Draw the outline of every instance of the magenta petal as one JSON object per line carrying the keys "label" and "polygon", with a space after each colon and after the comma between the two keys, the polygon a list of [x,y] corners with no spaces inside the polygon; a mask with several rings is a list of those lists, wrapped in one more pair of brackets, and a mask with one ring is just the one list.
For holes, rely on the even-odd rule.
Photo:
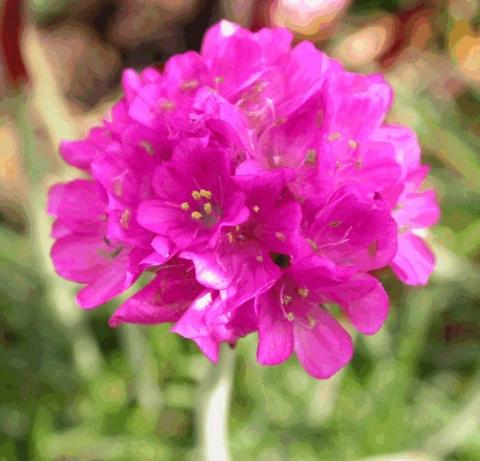
{"label": "magenta petal", "polygon": [[183,264],[166,269],[161,269],[155,279],[120,306],[113,315],[110,320],[110,326],[115,327],[123,323],[150,324],[157,324],[167,322],[175,322],[180,318],[202,289],[200,285],[196,284],[192,277],[185,274],[186,265]]}
{"label": "magenta petal", "polygon": [[330,133],[339,132],[342,136],[340,144],[346,143],[351,139],[361,142],[369,137],[381,124],[391,105],[393,94],[391,87],[380,74],[362,75],[342,71],[335,73],[331,71],[328,75],[331,86],[330,92],[335,108],[335,115],[329,127]]}
{"label": "magenta petal", "polygon": [[258,338],[257,361],[263,365],[276,365],[281,363],[288,359],[292,353],[293,349],[293,331],[291,322],[289,322],[283,313],[279,294],[275,289],[259,297],[256,303],[258,315]]}
{"label": "magenta petal", "polygon": [[173,254],[173,250],[172,245],[170,240],[162,236],[156,236],[151,243],[152,246],[155,250],[163,259],[162,263],[169,259]]}
{"label": "magenta petal", "polygon": [[293,48],[287,60],[284,71],[285,79],[284,86],[286,90],[286,94],[278,103],[277,113],[281,116],[289,115],[299,107],[322,88],[330,63],[330,59],[316,48],[311,42],[303,41]]}
{"label": "magenta petal", "polygon": [[91,164],[95,159],[99,157],[104,149],[111,141],[109,133],[105,128],[93,128],[86,139],[81,141],[62,141],[60,145],[60,152],[65,161],[73,166],[86,171],[90,170]]}
{"label": "magenta petal", "polygon": [[106,220],[107,202],[107,198],[104,190],[97,182],[88,180],[74,180],[68,183],[58,184],[51,187],[49,191],[48,202],[48,213],[55,216],[68,228],[73,231],[83,234],[96,233]]}
{"label": "magenta petal", "polygon": [[334,318],[320,307],[310,307],[297,319],[293,321],[294,329],[294,348],[297,356],[300,362],[306,371],[313,376],[320,379],[325,379],[331,377],[351,360],[353,353],[353,345],[350,337],[347,333]]}
{"label": "magenta petal", "polygon": [[80,306],[87,309],[96,307],[110,300],[115,296],[121,293],[130,287],[139,275],[128,270],[128,255],[122,256],[116,258],[109,267],[94,281],[79,291],[76,298]]}
{"label": "magenta petal", "polygon": [[238,25],[226,20],[223,20],[208,29],[204,36],[201,49],[201,53],[205,58],[210,59],[215,57],[220,47],[224,46],[226,41],[239,29]]}
{"label": "magenta petal", "polygon": [[185,251],[180,253],[180,257],[190,260],[193,262],[195,269],[196,277],[199,283],[200,283],[207,287],[217,290],[221,290],[227,288],[231,281],[234,274],[228,271],[226,267],[222,265],[215,251],[205,251],[193,252]]}
{"label": "magenta petal", "polygon": [[389,306],[388,297],[381,283],[374,277],[365,273],[357,273],[352,279],[337,286],[331,293],[330,301],[337,302],[345,312],[351,322],[361,333],[369,335],[377,332],[383,325],[388,315]]}
{"label": "magenta petal", "polygon": [[124,69],[121,80],[122,87],[124,91],[127,101],[131,102],[140,89],[141,89],[142,83],[140,75],[133,69]]}
{"label": "magenta petal", "polygon": [[185,214],[179,207],[175,207],[169,204],[159,200],[152,200],[143,203],[138,207],[137,217],[139,224],[145,228],[162,236],[168,237],[180,248],[185,248],[191,243],[195,235],[196,228],[191,221],[188,221]]}
{"label": "magenta petal", "polygon": [[435,258],[432,252],[420,237],[409,233],[407,234],[400,234],[398,238],[398,250],[392,263],[391,266],[395,273],[401,281],[409,285],[425,285],[434,269],[435,263]]}
{"label": "magenta petal", "polygon": [[51,255],[53,264],[57,273],[66,279],[80,283],[91,283],[98,279],[104,271],[110,264],[108,257],[112,250],[102,239],[100,235],[70,235],[58,239],[51,248]]}
{"label": "magenta petal", "polygon": [[208,291],[203,291],[193,302],[188,309],[172,328],[171,331],[196,342],[199,347],[209,360],[215,363],[218,361],[219,343],[210,333],[205,322],[205,310],[212,304],[212,294]]}
{"label": "magenta petal", "polygon": [[397,209],[394,214],[396,220],[400,227],[404,225],[410,228],[424,228],[436,224],[440,216],[440,210],[437,203],[436,194],[433,190],[428,190],[423,192],[416,192],[406,195],[400,202]]}
{"label": "magenta petal", "polygon": [[327,257],[338,264],[347,266],[352,265],[367,271],[383,267],[391,261],[396,251],[396,243],[397,225],[384,205],[363,197],[359,191],[353,188],[342,188],[333,195],[330,202],[317,214],[315,222],[308,231],[308,237],[314,243],[314,247],[318,253]]}
{"label": "magenta petal", "polygon": [[373,139],[377,141],[390,143],[393,146],[395,154],[395,159],[402,168],[405,174],[411,170],[419,166],[420,162],[420,146],[416,135],[411,129],[402,126],[384,125],[377,129],[373,134]]}

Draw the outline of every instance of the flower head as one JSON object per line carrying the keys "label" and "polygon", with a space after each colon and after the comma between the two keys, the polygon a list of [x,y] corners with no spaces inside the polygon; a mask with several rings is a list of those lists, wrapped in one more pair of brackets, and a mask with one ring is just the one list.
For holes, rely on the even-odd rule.
{"label": "flower head", "polygon": [[318,378],[328,378],[346,364],[353,354],[352,342],[343,324],[348,320],[360,333],[373,334],[383,325],[388,313],[388,295],[371,271],[390,266],[405,284],[425,284],[434,266],[434,257],[419,235],[436,221],[439,215],[434,193],[421,188],[427,170],[420,163],[420,151],[414,134],[406,128],[385,124],[385,116],[391,104],[392,90],[380,75],[366,76],[350,73],[306,41],[292,47],[290,33],[282,29],[263,29],[256,34],[224,20],[208,30],[200,53],[190,52],[170,58],[162,73],[152,67],[140,73],[125,71],[122,82],[125,96],[113,107],[110,118],[81,141],[66,141],[60,146],[64,160],[86,173],[88,178],[57,185],[50,190],[49,211],[54,217],[52,256],[57,273],[84,286],[76,299],[85,308],[98,306],[129,288],[143,272],[154,274],[150,281],[120,306],[110,320],[110,325],[173,323],[173,332],[195,341],[208,358],[216,362],[220,343],[235,344],[240,337],[258,331],[258,361],[265,365],[280,364],[294,352],[307,372]]}

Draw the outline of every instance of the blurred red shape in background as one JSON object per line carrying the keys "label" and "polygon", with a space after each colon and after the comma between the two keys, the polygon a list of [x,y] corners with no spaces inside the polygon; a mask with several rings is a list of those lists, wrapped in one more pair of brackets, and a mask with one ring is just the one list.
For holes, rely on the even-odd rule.
{"label": "blurred red shape in background", "polygon": [[22,17],[22,4],[21,0],[5,0],[0,12],[0,59],[5,72],[5,78],[7,86],[15,87],[28,79],[27,73],[21,56],[20,47],[20,38],[23,24]]}

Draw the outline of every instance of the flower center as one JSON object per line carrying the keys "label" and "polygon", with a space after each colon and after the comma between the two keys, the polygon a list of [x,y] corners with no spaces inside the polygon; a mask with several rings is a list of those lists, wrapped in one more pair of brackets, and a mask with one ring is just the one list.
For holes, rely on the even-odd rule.
{"label": "flower center", "polygon": [[180,207],[185,213],[189,214],[191,220],[202,223],[205,227],[212,227],[217,223],[222,213],[221,207],[212,199],[213,195],[211,191],[206,189],[201,189],[197,190],[193,190],[191,194],[193,201],[186,201],[181,203]]}
{"label": "flower center", "polygon": [[291,258],[289,255],[280,253],[270,253],[270,256],[272,260],[276,265],[282,269],[286,269],[290,266]]}

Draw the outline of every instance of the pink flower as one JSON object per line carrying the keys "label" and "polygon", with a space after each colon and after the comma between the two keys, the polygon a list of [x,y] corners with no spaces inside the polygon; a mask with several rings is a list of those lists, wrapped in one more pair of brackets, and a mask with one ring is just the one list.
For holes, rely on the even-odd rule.
{"label": "pink flower", "polygon": [[86,285],[77,295],[77,301],[82,307],[89,308],[104,303],[129,287],[142,271],[132,260],[138,250],[122,242],[109,240],[107,236],[107,203],[105,191],[96,182],[84,180],[74,180],[69,183],[55,185],[50,191],[48,212],[57,217],[52,230],[52,236],[57,239],[51,250],[52,257],[56,271],[65,278]]}
{"label": "pink flower", "polygon": [[[93,128],[83,141],[64,141],[60,147],[64,159],[89,177],[54,186],[50,191],[49,212],[54,216],[52,258],[58,274],[84,286],[76,297],[82,308],[96,307],[131,287],[142,273],[151,273],[150,281],[121,305],[112,316],[109,325],[173,323],[172,331],[195,342],[209,359],[216,362],[221,343],[235,344],[242,336],[258,331],[258,361],[265,365],[279,364],[295,353],[305,370],[316,378],[328,378],[346,364],[353,354],[352,342],[343,325],[347,320],[362,334],[373,334],[382,326],[388,314],[388,298],[381,284],[370,272],[390,266],[405,284],[425,284],[434,266],[434,257],[419,235],[437,221],[439,213],[434,193],[421,188],[427,169],[420,164],[420,150],[414,134],[406,128],[384,124],[392,99],[392,90],[380,75],[366,76],[350,73],[306,41],[292,47],[290,33],[282,29],[263,29],[256,34],[224,20],[207,31],[200,53],[190,52],[170,58],[162,72],[149,67],[142,72],[125,71],[122,81],[124,95],[101,126]],[[341,309],[335,314],[333,303]]]}
{"label": "pink flower", "polygon": [[217,148],[210,148],[201,141],[191,139],[178,145],[171,160],[160,165],[155,172],[152,182],[155,193],[155,199],[143,202],[138,209],[138,221],[141,226],[165,237],[179,250],[185,250],[193,245],[212,244],[218,236],[218,232],[222,227],[238,225],[247,219],[249,212],[244,206],[245,195],[236,187],[231,174],[231,161],[226,152]]}
{"label": "pink flower", "polygon": [[435,258],[432,252],[417,233],[437,223],[440,215],[435,192],[431,190],[424,191],[418,190],[428,170],[420,167],[408,173],[392,214],[399,226],[398,245],[398,250],[390,265],[401,281],[410,285],[423,285],[427,283],[435,264]]}
{"label": "pink flower", "polygon": [[276,365],[286,360],[294,350],[306,372],[317,378],[327,378],[333,375],[351,359],[353,348],[350,337],[341,325],[325,308],[325,303],[337,303],[357,329],[366,334],[373,334],[380,328],[386,318],[388,310],[388,298],[381,284],[371,275],[340,268],[326,259],[314,256],[302,259],[286,269],[283,276],[273,288],[259,296],[256,300],[258,321],[259,343],[257,353],[257,360],[264,365]]}

